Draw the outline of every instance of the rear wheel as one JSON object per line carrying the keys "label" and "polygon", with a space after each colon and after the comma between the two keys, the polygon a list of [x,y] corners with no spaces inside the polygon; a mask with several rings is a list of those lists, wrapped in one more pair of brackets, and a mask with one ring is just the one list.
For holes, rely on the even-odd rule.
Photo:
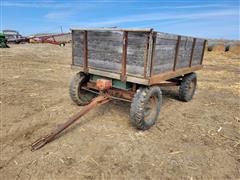
{"label": "rear wheel", "polygon": [[132,124],[137,128],[143,130],[149,129],[152,125],[154,125],[157,119],[160,112],[161,105],[162,99],[162,94],[160,89],[157,85],[149,88],[142,88],[137,91],[134,97],[132,102],[130,111],[131,119]]}
{"label": "rear wheel", "polygon": [[91,101],[96,95],[83,89],[82,88],[83,85],[88,82],[89,78],[87,75],[79,73],[77,73],[73,78],[71,81],[70,86],[70,96],[73,102],[80,106],[86,105],[91,102]]}
{"label": "rear wheel", "polygon": [[179,90],[179,96],[180,100],[187,102],[191,100],[193,97],[196,89],[197,81],[197,77],[196,73],[192,73],[188,74],[184,75],[184,76],[181,82]]}

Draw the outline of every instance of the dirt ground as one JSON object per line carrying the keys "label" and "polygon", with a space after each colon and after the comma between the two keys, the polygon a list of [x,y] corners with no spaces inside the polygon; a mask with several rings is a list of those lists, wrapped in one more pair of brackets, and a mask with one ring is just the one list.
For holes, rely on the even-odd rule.
{"label": "dirt ground", "polygon": [[20,45],[13,45],[8,49],[0,49],[1,73],[1,98],[0,102],[1,108],[1,118],[0,141],[1,145],[0,174],[1,179],[145,179],[240,179],[240,66],[240,55],[229,52],[205,52],[204,69],[198,72],[198,88],[194,98],[191,102],[185,103],[177,99],[177,89],[164,90],[164,98],[160,116],[156,124],[149,131],[138,131],[131,126],[129,119],[130,103],[115,101],[96,108],[75,124],[54,141],[37,151],[31,152],[29,146],[31,142],[55,128],[57,124],[62,123],[71,115],[77,112],[81,109],[70,100],[68,90],[70,80],[75,72],[70,69],[71,59],[71,46],[63,47],[47,44],[24,44]]}

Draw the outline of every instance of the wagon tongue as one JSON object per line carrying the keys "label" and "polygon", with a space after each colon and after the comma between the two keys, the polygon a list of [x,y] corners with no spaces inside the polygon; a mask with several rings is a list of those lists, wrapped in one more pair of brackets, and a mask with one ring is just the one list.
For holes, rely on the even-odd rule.
{"label": "wagon tongue", "polygon": [[109,100],[109,96],[105,95],[99,95],[91,101],[88,105],[84,106],[82,110],[76,114],[69,118],[69,120],[65,122],[65,123],[58,126],[58,128],[53,131],[49,134],[45,136],[40,138],[33,143],[31,145],[31,150],[34,151],[41,148],[42,147],[49,142],[53,140],[59,134],[65,129],[75,122],[76,121],[81,117],[98,105],[107,103],[110,99]]}

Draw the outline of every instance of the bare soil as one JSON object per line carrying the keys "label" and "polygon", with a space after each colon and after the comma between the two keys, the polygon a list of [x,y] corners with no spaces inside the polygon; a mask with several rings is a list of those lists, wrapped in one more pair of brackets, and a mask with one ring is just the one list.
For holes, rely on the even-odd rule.
{"label": "bare soil", "polygon": [[71,46],[62,47],[48,44],[22,44],[20,45],[13,45],[8,49],[0,49],[1,73],[1,105],[1,114],[0,141],[1,145],[0,174],[1,179],[192,179],[240,179],[240,84],[239,80],[240,70],[240,55],[229,52],[205,52],[204,69],[198,72],[198,88],[193,100],[187,103],[182,102],[177,99],[177,88],[164,89],[164,98],[160,116],[156,124],[148,131],[138,131],[131,126],[129,119],[130,103],[114,101],[96,108],[63,133],[54,141],[37,151],[31,152],[29,147],[30,143],[47,133],[59,124],[64,122],[69,116],[79,111],[81,107],[76,106],[69,98],[68,88],[70,80],[76,72],[70,69],[71,59]]}

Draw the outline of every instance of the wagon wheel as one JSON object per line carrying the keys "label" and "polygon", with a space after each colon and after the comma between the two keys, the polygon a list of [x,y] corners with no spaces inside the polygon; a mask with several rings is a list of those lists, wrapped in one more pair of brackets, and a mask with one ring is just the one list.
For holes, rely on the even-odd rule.
{"label": "wagon wheel", "polygon": [[96,95],[83,89],[82,88],[83,85],[88,82],[89,78],[89,77],[84,74],[78,73],[73,77],[73,78],[70,84],[70,96],[73,102],[80,106],[86,105],[86,104],[90,103],[90,102]]}
{"label": "wagon wheel", "polygon": [[132,102],[130,112],[132,124],[139,129],[144,130],[148,129],[153,125],[154,125],[157,119],[160,112],[160,110],[162,99],[162,94],[160,88],[156,86],[152,86],[154,87],[147,88],[143,88],[138,90],[135,95]]}
{"label": "wagon wheel", "polygon": [[65,43],[60,43],[59,45],[60,47],[64,47],[65,45]]}
{"label": "wagon wheel", "polygon": [[182,80],[180,85],[179,92],[179,96],[180,100],[187,102],[191,100],[193,97],[196,89],[197,81],[197,77],[196,73],[192,73],[185,75]]}

